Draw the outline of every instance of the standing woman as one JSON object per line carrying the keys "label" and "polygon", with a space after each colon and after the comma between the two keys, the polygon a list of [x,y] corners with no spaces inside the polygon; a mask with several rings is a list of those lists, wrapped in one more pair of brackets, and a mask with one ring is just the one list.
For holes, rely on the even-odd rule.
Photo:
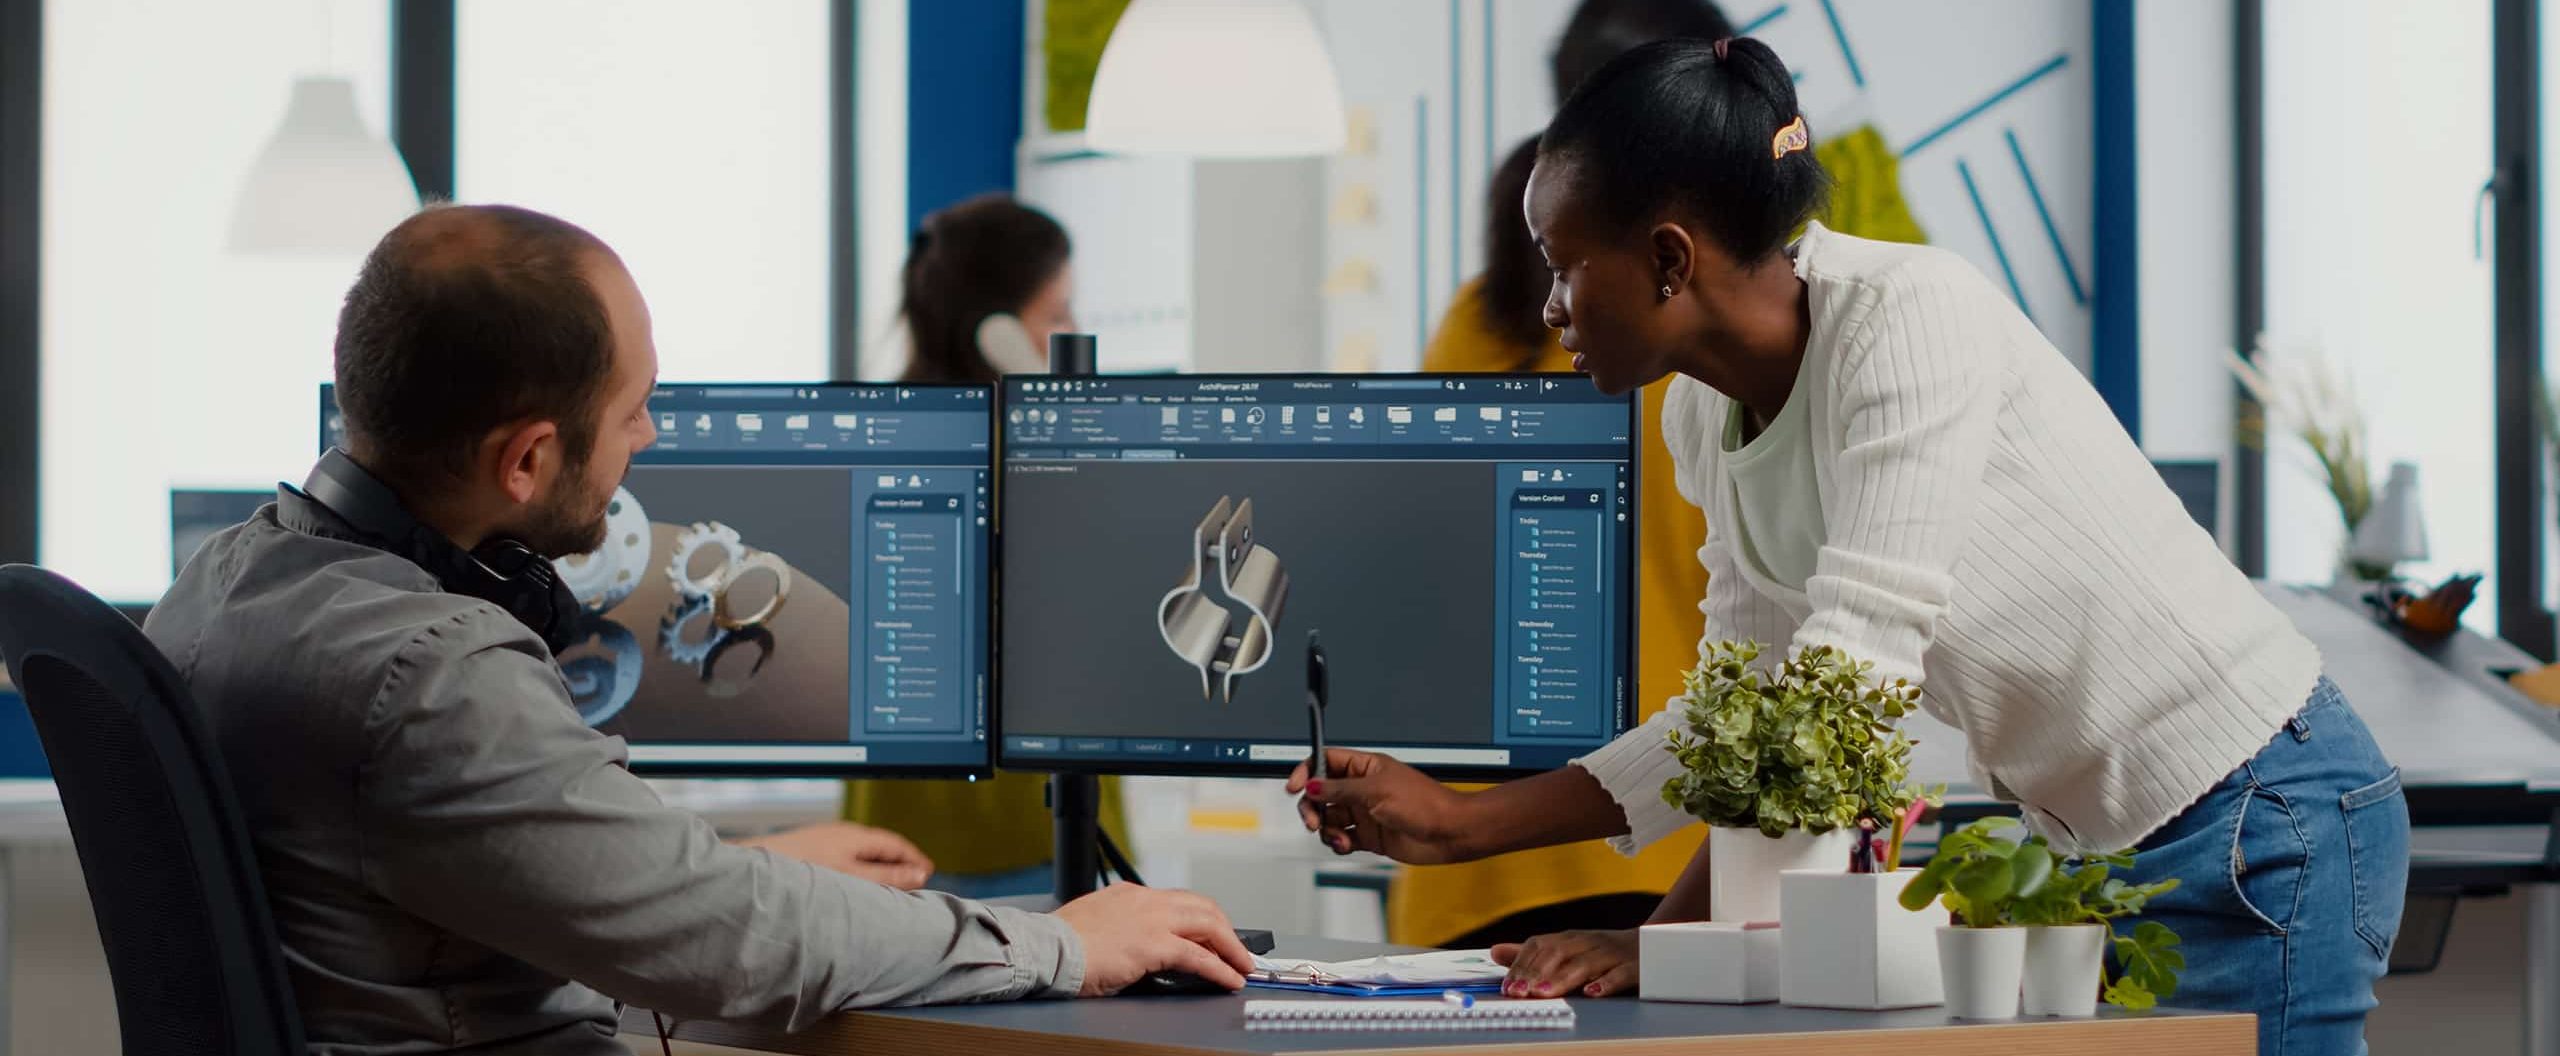
{"label": "standing woman", "polygon": [[[1983,275],[1945,251],[1855,239],[1811,224],[1825,192],[1786,68],[1764,44],[1747,40],[1649,44],[1609,64],[1573,95],[1544,134],[1525,212],[1554,278],[1546,318],[1601,388],[1618,393],[1673,375],[1661,422],[1684,495],[1708,514],[1706,638],[1767,642],[1772,662],[1794,649],[1829,644],[1921,688],[1924,709],[1964,733],[1973,778],[2067,852],[2139,848],[2135,880],[2180,879],[2147,913],[2184,937],[2188,965],[2175,1004],[2257,1013],[2263,1053],[2362,1053],[2362,1025],[2399,922],[2407,870],[2407,815],[2397,776],[2304,639],[2191,520],[2083,377]],[[1408,861],[1464,860],[1526,846],[1608,835],[1629,851],[1693,822],[1659,794],[1680,763],[1665,750],[1669,711],[1569,767],[1474,795],[1452,791],[1381,755],[1332,752],[1329,778],[1306,788],[1301,814],[1336,850],[1371,849]],[[1515,992],[1615,992],[1635,981],[1632,936],[1592,932],[1546,936],[1511,951]],[[1664,908],[1702,917],[1707,845]]]}
{"label": "standing woman", "polygon": [[[1073,330],[1071,246],[1067,233],[1053,218],[1000,193],[971,198],[928,215],[915,233],[902,274],[901,319],[910,351],[901,382],[989,384],[1005,373],[1045,371],[1048,336]],[[1050,891],[1053,830],[1042,774],[1006,773],[981,781],[870,780],[846,782],[842,813],[847,820],[898,832],[921,847],[936,869],[928,888],[980,899]],[[1126,836],[1117,781],[1104,779],[1101,821],[1106,831]]]}

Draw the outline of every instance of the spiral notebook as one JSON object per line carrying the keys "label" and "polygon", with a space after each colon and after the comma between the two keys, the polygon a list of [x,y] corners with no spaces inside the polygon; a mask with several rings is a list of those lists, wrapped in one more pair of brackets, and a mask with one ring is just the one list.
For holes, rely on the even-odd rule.
{"label": "spiral notebook", "polygon": [[1246,1027],[1250,1030],[1448,1030],[1571,1029],[1575,1023],[1574,1009],[1563,999],[1484,1001],[1465,1006],[1441,1000],[1386,1000],[1340,1001],[1258,999],[1245,1002]]}

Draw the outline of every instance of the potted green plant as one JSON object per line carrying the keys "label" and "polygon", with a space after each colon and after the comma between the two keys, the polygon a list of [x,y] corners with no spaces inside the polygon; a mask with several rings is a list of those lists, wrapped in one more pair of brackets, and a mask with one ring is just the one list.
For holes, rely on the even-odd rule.
{"label": "potted green plant", "polygon": [[1911,741],[1891,724],[1915,710],[1919,690],[1901,680],[1882,686],[1870,681],[1871,667],[1828,645],[1807,648],[1770,670],[1757,666],[1762,647],[1749,641],[1712,644],[1685,681],[1680,725],[1670,735],[1668,747],[1684,766],[1681,774],[1665,782],[1662,797],[1710,826],[1710,914],[1718,922],[1762,922],[1779,920],[1778,880],[1784,870],[1846,872],[1859,845],[1862,818],[1889,827],[1921,793],[1907,784]]}
{"label": "potted green plant", "polygon": [[[2013,899],[2007,915],[2026,930],[2023,1002],[2027,1016],[2092,1016],[2103,980],[2106,1001],[2131,1010],[2147,1009],[2176,991],[2177,972],[2185,966],[2177,934],[2160,922],[2140,922],[2125,936],[2113,935],[2114,921],[2139,915],[2151,900],[2179,887],[2174,878],[2148,884],[2131,884],[2110,873],[2133,865],[2133,853],[2126,851],[2088,857],[2055,870],[2041,888]],[[2120,968],[2113,979],[2105,979],[2105,954],[2112,944]]]}
{"label": "potted green plant", "polygon": [[[2024,986],[2030,1015],[2085,1015],[2093,1013],[2113,922],[2139,913],[2150,900],[2177,887],[2175,879],[2137,886],[2109,874],[2133,864],[2131,851],[2092,856],[2075,865],[2059,858],[2040,835],[2012,841],[2002,833],[2019,825],[2015,819],[1994,816],[1945,835],[1932,861],[1911,878],[1899,898],[1902,907],[1919,912],[1934,901],[1948,909],[1956,923],[1940,930],[1940,960],[1948,1007],[1962,1019],[2015,1019]],[[2105,986],[2105,999],[2129,1010],[2147,1009],[2176,990],[2176,972],[2185,966],[2175,933],[2159,922],[2142,922],[2128,935],[2111,937],[2122,971]]]}

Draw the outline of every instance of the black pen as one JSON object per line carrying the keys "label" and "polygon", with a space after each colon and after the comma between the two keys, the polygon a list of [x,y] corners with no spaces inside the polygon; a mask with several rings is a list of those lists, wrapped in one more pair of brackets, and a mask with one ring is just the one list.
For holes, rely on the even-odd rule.
{"label": "black pen", "polygon": [[1326,657],[1317,632],[1310,629],[1307,642],[1307,701],[1312,749],[1308,770],[1309,780],[1323,780],[1327,774],[1323,721],[1324,711],[1328,703],[1329,690]]}

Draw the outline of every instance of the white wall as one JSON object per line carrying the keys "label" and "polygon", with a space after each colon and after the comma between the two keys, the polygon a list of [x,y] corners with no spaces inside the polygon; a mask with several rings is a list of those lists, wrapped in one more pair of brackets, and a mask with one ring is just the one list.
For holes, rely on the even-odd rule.
{"label": "white wall", "polygon": [[233,204],[255,153],[280,124],[291,82],[302,73],[351,77],[360,113],[377,137],[387,129],[388,22],[386,5],[268,0],[218,5],[106,0],[46,4],[41,275],[39,560],[111,601],[155,600],[170,580],[171,487],[268,488],[308,467],[318,438],[317,384],[329,378],[336,306],[360,257],[273,259],[241,257],[224,249]]}
{"label": "white wall", "polygon": [[901,272],[909,241],[907,213],[908,109],[908,4],[900,2],[857,3],[857,215],[859,274],[859,311],[862,328],[860,375],[865,381],[893,378],[904,362],[895,332]]}
{"label": "white wall", "polygon": [[[2030,314],[2076,363],[2089,363],[2088,293],[2092,279],[2089,7],[2029,0],[1922,6],[1885,0],[1836,0],[1837,32],[1822,5],[1749,0],[1724,5],[1729,18],[1771,44],[1799,75],[1798,95],[1817,136],[1872,123],[1903,159],[1900,188],[1932,242],[1954,250],[2021,295]],[[1553,110],[1549,55],[1575,0],[1521,0],[1451,4],[1321,0],[1313,5],[1332,48],[1354,130],[1352,148],[1329,164],[1328,274],[1327,341],[1338,364],[1409,369],[1456,287],[1481,268],[1485,176],[1511,146],[1541,128]],[[1930,134],[1979,106],[1983,109],[1942,137]]]}
{"label": "white wall", "polygon": [[823,379],[829,371],[830,64],[827,4],[810,0],[739,5],[711,18],[689,0],[554,0],[543,5],[467,0],[457,7],[456,188],[460,201],[512,203],[552,213],[587,228],[617,250],[649,301],[662,377],[669,381],[799,381]]}

